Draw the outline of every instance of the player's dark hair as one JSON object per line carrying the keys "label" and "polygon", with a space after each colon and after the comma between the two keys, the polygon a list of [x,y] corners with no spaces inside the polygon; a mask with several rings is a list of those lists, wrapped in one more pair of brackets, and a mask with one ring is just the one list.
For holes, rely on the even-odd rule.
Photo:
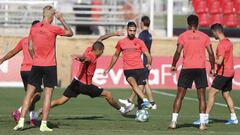
{"label": "player's dark hair", "polygon": [[144,26],[149,27],[150,23],[150,18],[148,16],[144,16],[141,18],[141,22],[142,22]]}
{"label": "player's dark hair", "polygon": [[97,41],[93,43],[95,44],[92,45],[92,49],[95,50],[103,50],[104,48],[104,44],[101,42]]}
{"label": "player's dark hair", "polygon": [[130,21],[127,23],[127,27],[137,27],[136,23],[134,21]]}
{"label": "player's dark hair", "polygon": [[195,27],[199,27],[198,26],[199,21],[197,16],[195,15],[189,15],[187,19],[187,22],[189,26],[197,28]]}
{"label": "player's dark hair", "polygon": [[211,26],[211,30],[222,32],[223,32],[223,27],[220,23],[216,23],[212,25]]}
{"label": "player's dark hair", "polygon": [[32,22],[32,26],[40,22],[39,20],[35,20]]}

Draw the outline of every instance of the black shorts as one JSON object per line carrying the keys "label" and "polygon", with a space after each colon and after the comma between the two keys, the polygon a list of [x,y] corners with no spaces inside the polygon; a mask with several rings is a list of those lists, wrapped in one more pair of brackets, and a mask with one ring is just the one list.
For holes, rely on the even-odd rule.
{"label": "black shorts", "polygon": [[56,86],[57,86],[57,70],[56,66],[32,66],[31,72],[28,80],[28,83],[36,87],[42,84],[43,81],[44,87],[48,87],[53,88]]}
{"label": "black shorts", "polygon": [[143,74],[146,80],[148,80],[149,75],[150,71],[151,70],[148,70],[145,66]]}
{"label": "black shorts", "polygon": [[[25,92],[27,89],[28,80],[30,73],[30,71],[22,71],[20,72],[21,76],[24,86]],[[38,92],[42,92],[41,85],[41,84],[37,86],[36,87],[36,91]]]}
{"label": "black shorts", "polygon": [[146,78],[145,74],[146,70],[143,68],[141,69],[136,69],[128,70],[124,70],[124,74],[127,80],[129,77],[133,77],[136,81],[138,85],[145,85],[146,83]]}
{"label": "black shorts", "polygon": [[178,87],[187,88],[192,88],[192,86],[193,80],[195,83],[195,85],[197,89],[204,88],[208,87],[207,75],[206,74],[206,69],[182,69],[179,76],[178,83]]}
{"label": "black shorts", "polygon": [[224,91],[222,92],[227,91],[231,91],[232,89],[232,83],[233,77],[228,77],[217,75],[213,81],[211,88],[212,87],[216,89]]}
{"label": "black shorts", "polygon": [[77,97],[80,94],[82,94],[90,96],[91,98],[98,97],[100,96],[103,91],[103,89],[91,84],[92,85],[87,85],[82,83],[79,81],[75,79],[73,79],[71,83],[66,89],[63,94],[65,96],[69,98],[73,97]]}

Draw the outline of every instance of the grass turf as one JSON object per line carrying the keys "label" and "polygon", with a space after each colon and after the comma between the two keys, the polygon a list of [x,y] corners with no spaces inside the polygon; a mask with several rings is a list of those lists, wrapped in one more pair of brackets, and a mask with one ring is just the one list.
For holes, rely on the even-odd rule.
{"label": "grass turf", "polygon": [[[198,107],[198,102],[185,99],[178,119],[178,124],[179,128],[176,130],[168,130],[167,128],[171,118],[172,104],[174,100],[174,97],[163,95],[159,92],[165,92],[172,94],[176,94],[176,91],[170,90],[157,90],[158,92],[154,94],[158,109],[156,110],[149,110],[150,118],[149,122],[140,123],[134,120],[136,109],[126,117],[121,116],[119,112],[115,110],[107,104],[105,100],[101,98],[92,99],[84,95],[81,95],[76,98],[72,99],[67,103],[51,110],[49,121],[49,126],[53,128],[54,131],[47,134],[54,135],[74,135],[78,134],[85,135],[153,135],[179,135],[206,134],[228,135],[226,134],[237,135],[240,131],[240,126],[238,125],[225,126],[223,122],[229,118],[229,113],[226,107],[215,105],[210,115],[210,119],[214,122],[208,125],[208,130],[204,131],[199,131],[198,128],[192,125],[193,121],[199,118]],[[13,131],[13,127],[17,124],[10,118],[10,113],[16,109],[21,102],[24,95],[23,89],[19,88],[0,88],[0,130],[0,135],[13,135],[17,134],[32,135],[44,134],[39,131],[39,128],[31,128],[26,122],[24,131]],[[130,90],[110,90],[115,98],[116,99],[121,98],[125,98],[130,94]],[[232,91],[232,95],[236,105],[239,106],[239,101],[240,91]],[[63,93],[64,89],[56,89],[54,93],[53,99],[57,98]],[[196,98],[196,91],[190,90],[187,93],[186,97]],[[225,103],[224,102],[219,93],[216,102]],[[37,105],[38,109],[42,104],[42,99]],[[235,111],[239,114],[239,109]],[[26,117],[27,121],[28,117]]]}

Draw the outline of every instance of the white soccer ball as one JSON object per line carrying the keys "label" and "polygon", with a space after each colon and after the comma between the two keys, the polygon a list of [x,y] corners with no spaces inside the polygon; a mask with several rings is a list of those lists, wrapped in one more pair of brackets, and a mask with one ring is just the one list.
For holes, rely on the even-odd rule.
{"label": "white soccer ball", "polygon": [[135,117],[136,121],[143,122],[147,122],[149,119],[149,115],[148,111],[143,109],[144,110],[138,110],[136,113],[136,119]]}

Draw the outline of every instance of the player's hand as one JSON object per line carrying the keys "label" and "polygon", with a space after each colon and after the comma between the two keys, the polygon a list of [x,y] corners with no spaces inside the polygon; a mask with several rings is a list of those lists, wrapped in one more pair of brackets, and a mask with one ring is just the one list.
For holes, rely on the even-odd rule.
{"label": "player's hand", "polygon": [[210,71],[210,75],[213,77],[217,75],[216,74],[215,69],[211,69]]}
{"label": "player's hand", "polygon": [[55,17],[60,21],[62,21],[64,19],[61,13],[57,11],[55,13]]}
{"label": "player's hand", "polygon": [[107,70],[104,70],[103,75],[106,76],[108,74],[110,70],[109,69],[105,69]]}
{"label": "player's hand", "polygon": [[146,66],[149,71],[151,70],[151,66],[152,65],[148,64]]}
{"label": "player's hand", "polygon": [[177,70],[176,66],[172,66],[171,68],[171,72],[176,72]]}

